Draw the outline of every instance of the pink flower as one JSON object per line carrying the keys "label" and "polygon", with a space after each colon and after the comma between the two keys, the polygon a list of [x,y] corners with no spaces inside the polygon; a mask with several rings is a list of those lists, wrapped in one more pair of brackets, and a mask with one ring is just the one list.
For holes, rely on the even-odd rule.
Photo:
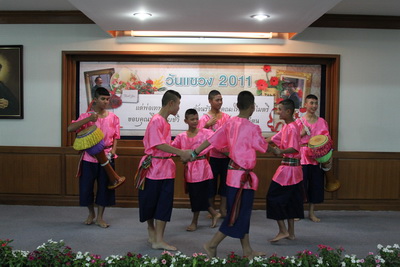
{"label": "pink flower", "polygon": [[161,262],[163,262],[161,263],[165,265],[167,262],[164,258]]}

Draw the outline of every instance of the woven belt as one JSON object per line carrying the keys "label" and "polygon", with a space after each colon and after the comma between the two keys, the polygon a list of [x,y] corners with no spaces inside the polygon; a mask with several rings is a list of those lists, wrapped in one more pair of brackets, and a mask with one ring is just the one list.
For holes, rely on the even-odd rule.
{"label": "woven belt", "polygon": [[167,157],[163,157],[151,156],[151,158],[162,159],[170,159],[171,157],[172,156]]}
{"label": "woven belt", "polygon": [[206,155],[201,155],[203,156],[198,156],[193,160],[199,160],[206,159]]}
{"label": "woven belt", "polygon": [[281,165],[288,166],[300,166],[300,159],[294,158],[290,158],[284,157],[281,162]]}

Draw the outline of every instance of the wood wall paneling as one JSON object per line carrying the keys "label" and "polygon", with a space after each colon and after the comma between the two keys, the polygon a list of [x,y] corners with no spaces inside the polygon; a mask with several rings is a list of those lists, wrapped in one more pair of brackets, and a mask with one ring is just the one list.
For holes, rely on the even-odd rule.
{"label": "wood wall paneling", "polygon": [[[55,148],[43,147],[0,147],[0,204],[43,205],[78,205],[78,180],[75,176],[80,155],[70,147]],[[338,191],[325,194],[325,203],[317,205],[317,209],[340,210],[400,210],[400,153],[344,152],[334,152],[334,173],[340,181],[342,185]],[[117,206],[124,207],[137,207],[137,191],[134,187],[134,176],[143,153],[143,147],[118,147],[119,157],[116,161],[116,173],[127,177],[126,183],[117,189]],[[256,167],[254,170],[259,178],[259,188],[255,195],[254,209],[265,209],[265,197],[272,177],[281,160],[268,154],[259,154]],[[184,192],[183,175],[183,165],[178,158],[174,158],[177,167],[175,184],[174,207],[189,208],[189,202],[188,195]]]}

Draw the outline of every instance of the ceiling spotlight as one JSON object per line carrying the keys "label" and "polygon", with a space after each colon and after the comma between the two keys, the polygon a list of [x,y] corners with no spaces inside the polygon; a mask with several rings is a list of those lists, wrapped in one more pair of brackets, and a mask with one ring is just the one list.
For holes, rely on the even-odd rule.
{"label": "ceiling spotlight", "polygon": [[152,16],[152,14],[151,13],[139,12],[138,13],[134,13],[133,16],[141,20],[143,20],[148,18]]}
{"label": "ceiling spotlight", "polygon": [[251,15],[250,17],[259,21],[262,21],[270,17],[269,15],[265,14],[253,14],[255,15]]}

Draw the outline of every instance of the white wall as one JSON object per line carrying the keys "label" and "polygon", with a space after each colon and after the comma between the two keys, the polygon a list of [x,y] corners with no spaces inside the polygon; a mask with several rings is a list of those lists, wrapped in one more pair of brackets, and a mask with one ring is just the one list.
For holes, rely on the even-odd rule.
{"label": "white wall", "polygon": [[24,53],[24,120],[0,120],[0,146],[40,146],[57,147],[61,145],[61,52],[79,50],[124,51],[144,51],[219,52],[290,53],[341,54],[339,137],[338,150],[343,151],[373,151],[396,152],[400,151],[400,144],[398,136],[400,132],[399,120],[396,115],[400,98],[400,71],[398,67],[400,56],[398,49],[400,42],[400,30],[376,30],[309,28],[294,39],[282,44],[264,45],[167,44],[119,44],[95,25],[8,25],[0,24],[0,45],[23,45]]}

